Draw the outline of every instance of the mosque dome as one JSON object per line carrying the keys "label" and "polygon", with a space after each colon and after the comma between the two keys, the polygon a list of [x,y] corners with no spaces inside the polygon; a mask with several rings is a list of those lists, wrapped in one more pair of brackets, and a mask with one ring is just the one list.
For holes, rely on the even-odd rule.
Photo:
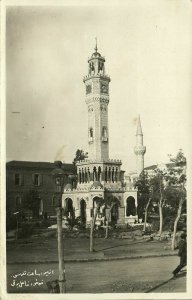
{"label": "mosque dome", "polygon": [[93,53],[91,57],[93,58],[100,57],[101,57],[101,54],[100,53],[96,51],[96,52]]}

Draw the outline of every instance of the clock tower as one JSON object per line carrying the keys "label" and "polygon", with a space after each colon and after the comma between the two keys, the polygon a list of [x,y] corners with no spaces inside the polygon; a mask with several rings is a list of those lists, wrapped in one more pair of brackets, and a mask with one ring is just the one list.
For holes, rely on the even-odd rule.
{"label": "clock tower", "polygon": [[[88,73],[83,80],[85,87],[85,100],[87,105],[88,117],[88,150],[89,158],[76,162],[77,172],[77,185],[74,187],[72,183],[68,184],[64,187],[63,203],[63,207],[70,208],[73,202],[75,215],[80,217],[83,223],[90,226],[91,221],[94,216],[101,225],[105,219],[104,217],[108,216],[110,207],[109,203],[113,203],[113,207],[110,214],[110,222],[113,224],[123,224],[131,222],[133,223],[138,219],[137,212],[137,192],[133,186],[129,187],[124,180],[124,172],[121,168],[122,162],[118,159],[109,159],[109,138],[108,117],[109,89],[110,77],[106,74],[105,67],[105,59],[98,51],[96,43],[94,52],[88,60]],[[96,206],[99,208],[99,213],[95,216]],[[138,137],[138,143],[142,139]],[[139,143],[139,150],[141,148]]]}
{"label": "clock tower", "polygon": [[86,102],[88,110],[88,139],[89,149],[88,151],[90,160],[104,161],[109,159],[109,143],[108,120],[108,114],[109,92],[109,86],[110,78],[105,72],[105,59],[98,51],[96,43],[95,51],[92,55],[88,60],[88,75],[84,77],[85,88],[86,94]]}

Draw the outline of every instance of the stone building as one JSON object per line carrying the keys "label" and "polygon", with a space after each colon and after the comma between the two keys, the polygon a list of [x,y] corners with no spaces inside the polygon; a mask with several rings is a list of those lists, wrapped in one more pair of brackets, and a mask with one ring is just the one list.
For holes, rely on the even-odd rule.
{"label": "stone building", "polygon": [[[109,159],[109,137],[108,116],[109,94],[109,84],[111,80],[105,70],[105,58],[99,53],[96,44],[95,51],[88,60],[88,74],[84,77],[83,81],[85,85],[85,101],[87,106],[88,120],[88,148],[89,158],[76,164],[78,178],[77,185],[74,189],[71,184],[67,184],[64,189],[62,200],[62,204],[70,216],[71,211],[75,211],[75,217],[80,216],[88,225],[93,214],[95,201],[99,198],[106,200],[111,197],[115,198],[120,205],[114,205],[111,215],[111,221],[118,224],[132,223],[137,221],[137,193],[131,181],[124,182],[124,172],[121,168],[121,160]],[[135,150],[139,160],[138,167],[140,171],[144,162],[142,158],[145,152],[145,148],[143,144],[141,125],[139,120],[137,136],[137,144]],[[107,207],[103,206],[98,217],[102,219],[107,214]]]}
{"label": "stone building", "polygon": [[[51,174],[52,171],[55,166],[54,163],[46,162],[19,161],[11,161],[6,163],[6,195],[7,211],[14,212],[23,209],[23,203],[27,195],[31,190],[35,191],[38,196],[40,201],[40,206],[36,218],[46,213],[48,217],[55,216],[55,205],[54,200],[55,188],[56,186],[53,178]],[[68,184],[68,176],[74,174],[75,169],[73,164],[61,164],[64,171],[64,185]],[[31,215],[30,210],[27,214]],[[27,212],[25,210],[25,215]]]}

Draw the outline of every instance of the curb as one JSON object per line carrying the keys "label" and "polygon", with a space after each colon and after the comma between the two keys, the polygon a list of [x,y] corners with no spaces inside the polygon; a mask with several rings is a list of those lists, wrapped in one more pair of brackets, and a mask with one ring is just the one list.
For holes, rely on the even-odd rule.
{"label": "curb", "polygon": [[[65,263],[76,262],[85,262],[104,261],[110,261],[117,260],[132,259],[151,258],[162,257],[173,256],[177,256],[177,253],[168,253],[166,254],[156,254],[150,255],[130,256],[114,257],[96,258],[89,258],[71,259],[65,259]],[[7,265],[20,264],[44,264],[51,263],[49,264],[58,263],[58,261],[56,260],[48,260],[46,261],[37,261],[31,262],[27,261],[27,262],[22,261],[14,262],[7,262]]]}

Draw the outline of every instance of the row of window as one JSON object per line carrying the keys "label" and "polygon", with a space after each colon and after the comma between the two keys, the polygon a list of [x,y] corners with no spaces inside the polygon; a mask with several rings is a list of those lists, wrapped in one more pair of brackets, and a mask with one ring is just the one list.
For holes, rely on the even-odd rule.
{"label": "row of window", "polygon": [[[22,205],[22,197],[19,195],[18,194],[15,198],[15,206],[17,209],[21,207]],[[55,206],[57,198],[56,200],[55,195],[53,195],[51,199],[51,204],[49,205],[54,206]]]}
{"label": "row of window", "polygon": [[[102,134],[103,142],[106,138],[107,140],[108,135],[107,131],[107,127],[105,126],[103,126],[102,130]],[[89,129],[89,138],[92,139],[93,139],[93,135],[94,137],[93,133],[93,129],[91,126]]]}
{"label": "row of window", "polygon": [[[19,173],[15,173],[14,177],[14,181],[15,185],[19,186],[23,185],[24,181],[23,174]],[[40,174],[33,174],[32,177],[32,181],[35,186],[40,186],[42,181],[42,175]]]}
{"label": "row of window", "polygon": [[[88,167],[87,169],[85,168],[79,169],[78,174],[78,182],[81,183],[87,183],[93,180],[94,181],[101,181],[102,179],[102,173],[100,165],[98,168],[95,167],[94,166],[92,174],[89,169]],[[118,169],[117,167],[106,167],[104,173],[104,178],[105,182],[117,182],[119,174]]]}
{"label": "row of window", "polygon": [[[23,174],[19,173],[15,173],[14,176],[14,184],[18,186],[22,186],[24,183],[24,178]],[[38,186],[42,185],[42,174],[34,173],[36,174],[32,174],[32,181],[34,186]],[[56,178],[55,180],[55,184],[59,186],[61,186],[61,178]],[[67,175],[65,175],[65,177],[64,182],[67,178]]]}

